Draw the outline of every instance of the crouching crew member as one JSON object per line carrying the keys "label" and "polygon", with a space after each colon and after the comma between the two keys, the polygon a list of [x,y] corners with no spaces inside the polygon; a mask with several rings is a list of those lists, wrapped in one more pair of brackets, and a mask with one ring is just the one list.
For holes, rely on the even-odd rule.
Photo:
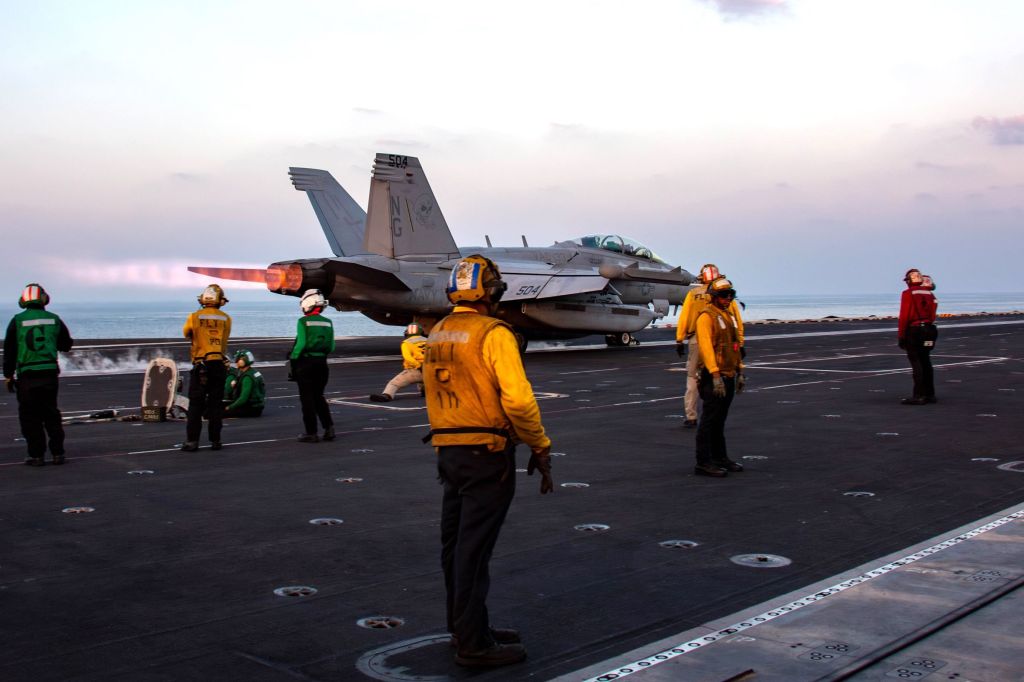
{"label": "crouching crew member", "polygon": [[904,281],[907,285],[901,296],[898,335],[898,346],[905,350],[912,368],[913,380],[913,393],[912,397],[902,399],[902,403],[908,405],[922,405],[936,402],[933,371],[930,355],[934,347],[938,334],[935,324],[937,302],[933,293],[934,285],[930,280],[926,284],[924,277],[918,269],[909,269],[905,275]]}
{"label": "crouching crew member", "polygon": [[422,328],[414,323],[407,326],[401,348],[403,359],[403,371],[389,381],[382,393],[370,394],[369,399],[376,402],[389,402],[395,398],[396,394],[400,389],[415,383],[422,384],[422,367],[427,340]]}
{"label": "crouching crew member", "polygon": [[231,317],[219,309],[228,302],[221,287],[212,283],[197,298],[202,307],[188,317],[183,328],[184,336],[191,340],[191,359],[193,364],[188,391],[189,403],[186,427],[186,442],[182,444],[181,451],[197,451],[204,415],[208,420],[208,433],[212,450],[221,450],[221,442],[223,402],[226,374],[226,352],[231,330]]}
{"label": "crouching crew member", "polygon": [[43,467],[48,437],[53,463],[59,465],[65,462],[64,433],[61,413],[57,407],[58,387],[58,351],[67,352],[72,348],[73,341],[66,326],[57,315],[44,309],[50,299],[45,290],[36,282],[25,287],[18,302],[23,311],[13,317],[7,328],[4,341],[3,373],[8,392],[16,392],[21,432],[26,441],[28,452],[25,464]]}
{"label": "crouching crew member", "polygon": [[329,377],[327,356],[336,349],[332,322],[321,314],[328,304],[320,289],[309,289],[303,295],[299,304],[304,316],[297,321],[297,336],[290,357],[292,376],[298,386],[305,432],[297,438],[301,442],[314,443],[320,440],[317,434],[317,418],[324,428],[322,439],[329,442],[335,438],[332,418],[324,394]]}
{"label": "crouching crew member", "polygon": [[491,628],[486,605],[489,583],[488,564],[515,491],[516,478],[514,453],[517,442],[525,442],[532,450],[527,472],[541,471],[541,495],[554,490],[550,472],[550,442],[541,423],[539,408],[524,370],[513,329],[492,316],[506,287],[495,264],[480,255],[472,255],[459,262],[453,269],[446,292],[455,309],[430,331],[423,371],[431,439],[437,453],[439,478],[444,487],[441,527],[441,556],[447,596],[447,624],[455,650],[455,662],[463,666],[486,667],[506,665],[522,661],[527,656],[516,631]]}
{"label": "crouching crew member", "polygon": [[253,368],[254,356],[250,350],[240,350],[235,353],[236,372],[229,378],[225,388],[225,402],[224,417],[260,417],[265,405],[266,389],[264,379],[261,373]]}
{"label": "crouching crew member", "polygon": [[[712,283],[721,276],[716,265],[709,263],[702,266],[699,274],[702,284],[689,290],[684,301],[677,323],[676,334],[676,350],[679,357],[686,356],[686,388],[684,396],[685,420],[683,425],[687,428],[693,428],[697,426],[699,363],[700,354],[696,332],[696,323],[699,316],[710,302],[710,290]],[[736,302],[732,300],[729,311],[736,321],[741,349],[744,342],[743,322]]]}
{"label": "crouching crew member", "polygon": [[700,357],[699,365],[700,377],[698,384],[703,404],[696,436],[696,461],[695,474],[717,477],[726,476],[728,472],[740,472],[744,467],[728,458],[724,431],[729,409],[735,393],[743,392],[744,383],[739,323],[730,312],[736,293],[728,279],[721,277],[709,286],[711,301],[697,318],[696,327]]}

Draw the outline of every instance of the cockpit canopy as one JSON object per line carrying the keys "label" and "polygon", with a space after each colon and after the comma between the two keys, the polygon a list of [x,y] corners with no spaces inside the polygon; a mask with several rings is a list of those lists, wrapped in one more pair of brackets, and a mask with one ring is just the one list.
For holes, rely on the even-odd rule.
{"label": "cockpit canopy", "polygon": [[597,248],[630,256],[647,259],[659,263],[665,263],[652,250],[637,241],[617,235],[610,235],[594,234],[573,239],[571,242],[579,246],[591,248]]}

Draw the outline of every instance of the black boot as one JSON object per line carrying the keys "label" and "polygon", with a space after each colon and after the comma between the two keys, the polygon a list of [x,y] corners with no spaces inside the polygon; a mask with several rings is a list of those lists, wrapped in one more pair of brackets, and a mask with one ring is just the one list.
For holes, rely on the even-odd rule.
{"label": "black boot", "polygon": [[694,471],[696,475],[715,477],[723,477],[727,476],[727,471],[724,469],[710,463],[708,464],[699,464],[695,466]]}
{"label": "black boot", "polygon": [[522,644],[515,643],[507,644],[501,644],[495,643],[492,647],[478,651],[458,651],[455,655],[455,662],[461,666],[470,667],[496,667],[513,664],[523,661],[526,657],[526,651]]}

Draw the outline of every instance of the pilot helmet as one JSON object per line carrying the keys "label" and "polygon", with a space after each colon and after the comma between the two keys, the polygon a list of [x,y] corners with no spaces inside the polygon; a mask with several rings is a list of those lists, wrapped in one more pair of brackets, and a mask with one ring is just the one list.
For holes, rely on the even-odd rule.
{"label": "pilot helmet", "polygon": [[240,360],[242,360],[246,368],[251,367],[254,363],[254,355],[250,350],[245,349],[235,352],[234,357],[236,363]]}
{"label": "pilot helmet", "polygon": [[39,308],[44,307],[48,304],[50,300],[49,296],[42,286],[37,283],[30,283],[25,286],[18,302],[20,308],[28,308],[32,307]]}
{"label": "pilot helmet", "polygon": [[204,307],[220,307],[228,302],[223,290],[218,284],[210,284],[205,288],[197,298],[198,302]]}
{"label": "pilot helmet", "polygon": [[700,278],[705,284],[709,284],[721,276],[718,268],[715,264],[707,263],[702,266],[700,270]]}
{"label": "pilot helmet", "polygon": [[921,285],[923,282],[923,278],[921,272],[915,268],[910,268],[905,275],[904,280],[907,284],[914,285]]}
{"label": "pilot helmet", "polygon": [[501,279],[500,269],[491,260],[478,254],[474,254],[461,260],[453,268],[446,289],[446,293],[450,302],[454,303],[479,301],[487,297],[491,303],[498,303],[506,290],[508,285]]}
{"label": "pilot helmet", "polygon": [[327,306],[327,301],[320,289],[308,289],[302,296],[300,300],[300,306],[303,313],[308,314],[318,308],[321,310]]}

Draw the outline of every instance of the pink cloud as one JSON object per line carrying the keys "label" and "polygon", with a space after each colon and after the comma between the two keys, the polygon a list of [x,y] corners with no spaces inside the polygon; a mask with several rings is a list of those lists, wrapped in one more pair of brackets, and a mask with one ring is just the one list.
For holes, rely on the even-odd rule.
{"label": "pink cloud", "polygon": [[977,116],[972,122],[972,127],[976,130],[990,134],[992,143],[998,145],[1024,145],[1024,114],[1005,118]]}

